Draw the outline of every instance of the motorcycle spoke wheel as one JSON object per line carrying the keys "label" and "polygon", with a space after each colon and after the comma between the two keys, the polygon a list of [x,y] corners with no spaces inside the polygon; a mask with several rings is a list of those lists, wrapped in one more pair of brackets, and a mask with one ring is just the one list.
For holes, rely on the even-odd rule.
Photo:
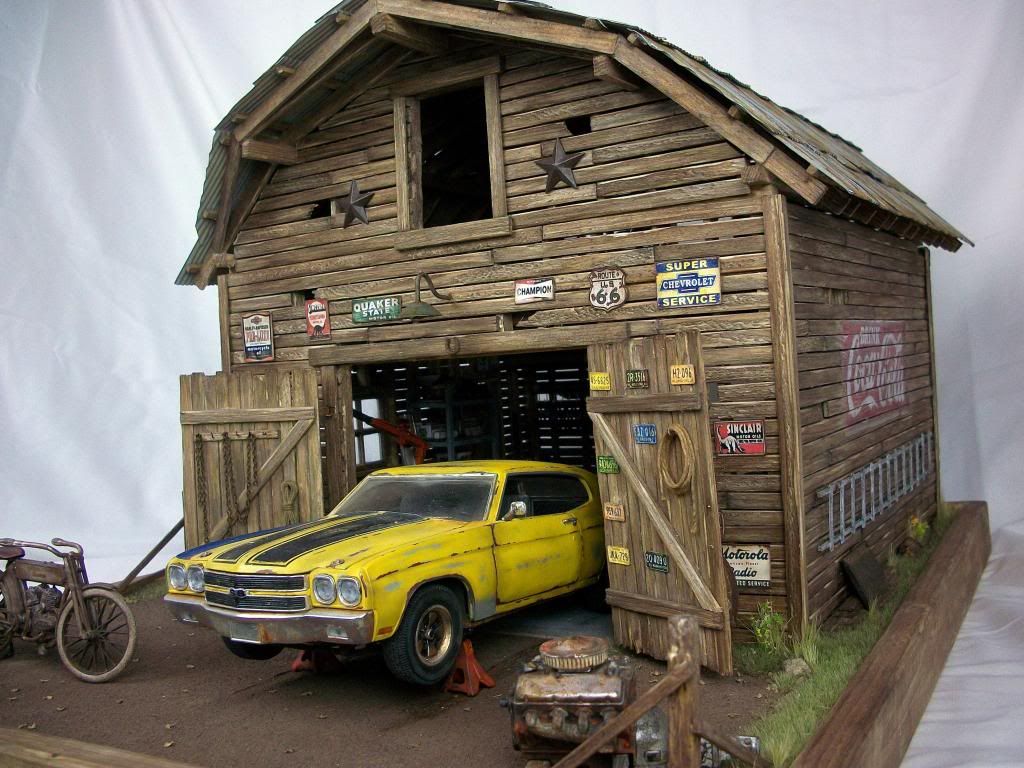
{"label": "motorcycle spoke wheel", "polygon": [[61,613],[57,628],[57,641],[58,651],[64,664],[74,675],[88,682],[105,682],[119,675],[129,663],[134,651],[137,633],[134,618],[127,604],[118,593],[102,588],[86,588],[83,592],[83,603],[86,615],[79,621],[74,601],[69,601]]}

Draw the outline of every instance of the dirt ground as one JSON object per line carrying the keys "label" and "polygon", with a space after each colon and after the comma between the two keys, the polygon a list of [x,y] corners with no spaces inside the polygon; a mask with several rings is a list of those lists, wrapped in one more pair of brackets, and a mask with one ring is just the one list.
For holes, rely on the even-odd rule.
{"label": "dirt ground", "polygon": [[[477,630],[472,636],[477,656],[498,684],[474,698],[409,686],[392,679],[378,655],[346,663],[341,671],[326,674],[292,673],[289,668],[296,652],[286,651],[272,661],[244,661],[230,654],[212,632],[175,623],[157,598],[134,604],[139,633],[136,657],[123,676],[108,684],[92,685],[76,680],[61,664],[55,650],[40,658],[32,645],[17,643],[15,657],[0,662],[0,726],[83,740],[213,768],[343,768],[469,766],[521,768],[526,762],[512,747],[508,712],[498,706],[498,698],[509,693],[522,663],[530,659],[543,638],[520,635],[522,624],[510,619]],[[724,678],[704,672],[700,708],[704,717],[728,732],[743,735],[745,726],[775,699],[767,680],[747,677]],[[656,682],[665,669],[661,663],[642,658],[635,660],[641,690]]]}

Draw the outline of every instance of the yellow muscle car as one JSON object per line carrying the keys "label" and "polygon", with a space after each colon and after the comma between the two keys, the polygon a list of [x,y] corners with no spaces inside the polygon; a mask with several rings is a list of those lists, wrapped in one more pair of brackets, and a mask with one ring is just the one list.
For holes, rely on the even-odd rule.
{"label": "yellow muscle car", "polygon": [[598,583],[604,568],[603,525],[596,478],[584,470],[560,464],[520,461],[474,461],[442,463],[380,470],[369,475],[322,520],[206,544],[173,558],[167,566],[167,603],[176,619],[213,628],[236,655],[254,659],[272,658],[285,646],[361,647],[380,642],[387,665],[396,678],[426,686],[443,680],[452,668],[466,628],[512,610]]}

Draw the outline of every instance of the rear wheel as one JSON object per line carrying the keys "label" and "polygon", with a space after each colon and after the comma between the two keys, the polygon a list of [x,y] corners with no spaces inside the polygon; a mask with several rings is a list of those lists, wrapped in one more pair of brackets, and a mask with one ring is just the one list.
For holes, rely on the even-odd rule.
{"label": "rear wheel", "polygon": [[13,618],[7,615],[7,603],[3,591],[3,586],[0,582],[0,659],[6,659],[14,654],[13,643],[14,627]]}
{"label": "rear wheel", "polygon": [[123,672],[133,655],[137,637],[136,624],[131,610],[120,594],[102,587],[86,587],[82,593],[82,600],[87,616],[79,617],[73,600],[69,600],[61,610],[56,629],[56,644],[62,662],[75,676],[87,682],[97,683],[109,681]]}
{"label": "rear wheel", "polygon": [[226,637],[222,637],[224,644],[227,648],[232,653],[242,659],[264,661],[276,657],[283,649],[283,645],[273,644],[253,644],[234,641]]}
{"label": "rear wheel", "polygon": [[445,679],[453,667],[462,642],[464,618],[461,599],[450,587],[438,584],[425,586],[412,597],[397,631],[384,645],[383,652],[386,664],[393,675],[401,680],[418,685],[433,685]]}

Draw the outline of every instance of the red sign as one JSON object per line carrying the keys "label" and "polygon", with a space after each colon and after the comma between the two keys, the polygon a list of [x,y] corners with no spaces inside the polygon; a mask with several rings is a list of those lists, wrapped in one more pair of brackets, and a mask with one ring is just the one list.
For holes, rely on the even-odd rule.
{"label": "red sign", "polygon": [[721,455],[764,455],[766,451],[763,420],[748,420],[746,421],[719,421],[714,424],[716,443],[716,454]]}
{"label": "red sign", "polygon": [[306,321],[307,335],[311,338],[330,338],[331,333],[329,311],[329,306],[327,300],[315,299],[311,299],[306,301],[305,305],[306,309]]}
{"label": "red sign", "polygon": [[907,401],[903,352],[906,326],[902,321],[890,322],[845,321],[843,325],[842,350],[842,364],[847,393],[847,410],[845,424],[850,425],[903,406]]}

